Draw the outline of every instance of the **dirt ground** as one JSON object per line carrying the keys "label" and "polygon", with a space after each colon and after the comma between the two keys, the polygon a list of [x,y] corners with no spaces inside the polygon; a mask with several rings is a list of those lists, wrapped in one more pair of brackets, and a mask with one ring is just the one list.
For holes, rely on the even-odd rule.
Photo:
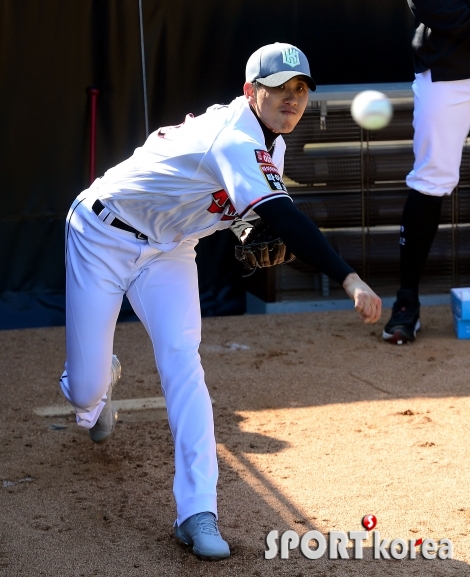
{"label": "dirt ground", "polygon": [[[171,534],[175,511],[172,493],[173,447],[164,409],[121,412],[115,435],[102,446],[92,444],[86,431],[75,428],[72,417],[39,418],[33,408],[64,403],[57,384],[65,356],[64,327],[0,332],[1,362],[0,368],[1,404],[0,571],[1,576],[114,576],[294,576],[466,576],[470,574],[470,486],[469,409],[470,341],[455,339],[450,308],[441,306],[422,308],[423,328],[415,344],[399,347],[382,342],[381,335],[384,319],[375,326],[361,324],[354,311],[209,318],[203,320],[202,359],[214,407],[220,466],[219,493],[220,529],[232,548],[232,558],[218,563],[201,562]],[[417,559],[372,559],[372,537],[364,541],[364,559],[355,559],[351,541],[347,549],[350,559],[306,559],[297,548],[286,558],[264,559],[266,535],[272,530],[304,532],[359,531],[365,514],[375,514],[381,539],[451,539],[454,548],[453,559],[424,560],[418,550]],[[122,363],[123,375],[115,395],[116,400],[161,395],[149,339],[140,323],[122,323],[116,328],[115,351]]]}

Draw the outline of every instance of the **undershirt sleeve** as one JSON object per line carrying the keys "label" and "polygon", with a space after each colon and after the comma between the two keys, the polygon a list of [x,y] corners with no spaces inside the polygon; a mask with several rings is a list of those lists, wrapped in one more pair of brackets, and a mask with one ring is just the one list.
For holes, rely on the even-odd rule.
{"label": "undershirt sleeve", "polygon": [[299,210],[289,198],[275,198],[264,202],[254,208],[254,212],[280,236],[291,252],[303,261],[319,270],[342,285],[348,275],[355,272],[333,249],[325,237],[314,222]]}

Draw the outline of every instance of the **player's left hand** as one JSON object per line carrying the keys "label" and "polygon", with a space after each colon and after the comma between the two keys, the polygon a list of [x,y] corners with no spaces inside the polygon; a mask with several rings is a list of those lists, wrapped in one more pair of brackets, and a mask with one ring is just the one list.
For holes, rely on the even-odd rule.
{"label": "player's left hand", "polygon": [[[295,256],[291,253],[277,233],[259,219],[248,231],[244,238],[232,229],[242,242],[242,244],[235,246],[235,257],[249,270],[254,272],[258,268],[269,267],[290,262],[294,260]],[[239,221],[237,228],[241,228],[243,221]],[[246,230],[241,234],[245,234]]]}
{"label": "player's left hand", "polygon": [[381,308],[382,304],[381,300],[369,286],[364,282],[360,278],[356,273],[350,273],[343,282],[343,287],[348,295],[354,302],[354,307],[361,317],[364,323],[375,323],[381,318]]}

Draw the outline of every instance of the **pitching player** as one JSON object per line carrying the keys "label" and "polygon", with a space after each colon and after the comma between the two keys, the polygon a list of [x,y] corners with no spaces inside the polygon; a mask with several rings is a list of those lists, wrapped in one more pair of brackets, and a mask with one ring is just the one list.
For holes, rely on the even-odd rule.
{"label": "pitching player", "polygon": [[405,180],[411,189],[403,210],[400,238],[400,288],[397,293],[397,299],[392,308],[392,315],[383,332],[383,339],[396,344],[413,341],[420,326],[419,281],[439,225],[443,197],[450,194],[458,183],[463,144],[470,131],[470,0],[408,0],[410,7],[420,24],[417,29],[412,44],[414,52],[415,79],[413,83],[414,99],[414,167]]}
{"label": "pitching player", "polygon": [[120,363],[113,354],[113,337],[122,299],[125,293],[152,340],[175,447],[174,493],[177,509],[175,533],[180,540],[192,546],[195,554],[206,559],[223,559],[231,552],[218,531],[216,489],[218,472],[212,410],[198,351],[201,335],[201,322],[194,248],[199,238],[228,227],[238,215],[249,220],[261,216],[285,241],[294,253],[341,283],[365,322],[376,322],[380,316],[381,300],[335,253],[313,222],[295,208],[281,179],[285,144],[280,134],[292,131],[306,109],[309,88],[315,89],[306,56],[293,45],[277,43],[259,48],[248,61],[243,95],[226,106],[213,106],[199,117],[188,116],[182,125],[157,129],[131,157],[108,171],[77,198],[68,214],[66,231],[67,311],[66,343],[67,357],[61,383],[63,393],[76,410],[77,425],[88,429],[93,442],[104,442],[113,431],[117,416],[111,404],[112,390],[120,376]]}

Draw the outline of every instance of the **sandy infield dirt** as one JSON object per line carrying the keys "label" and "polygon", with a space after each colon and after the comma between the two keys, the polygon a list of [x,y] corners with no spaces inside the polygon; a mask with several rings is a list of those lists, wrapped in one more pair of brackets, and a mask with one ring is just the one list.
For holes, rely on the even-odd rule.
{"label": "sandy infield dirt", "polygon": [[[422,330],[416,343],[400,347],[384,343],[380,335],[389,310],[377,325],[363,325],[353,310],[321,313],[204,318],[201,354],[214,409],[219,458],[219,527],[232,548],[232,558],[218,563],[201,562],[173,537],[174,505],[172,493],[173,447],[164,409],[121,412],[115,434],[104,445],[94,445],[71,417],[39,417],[32,409],[65,403],[57,385],[65,357],[64,327],[0,331],[1,361],[0,372],[1,402],[0,575],[5,577],[174,576],[350,576],[470,576],[470,471],[469,416],[470,341],[455,339],[449,306],[422,308]],[[381,539],[452,539],[454,559],[424,560],[416,547],[417,559],[373,560],[371,536],[364,543],[364,559],[354,559],[352,541],[347,550],[351,559],[306,559],[297,548],[288,559],[264,559],[267,533],[292,529],[301,536],[308,530],[358,532],[365,514],[375,514]],[[114,399],[130,399],[161,395],[149,339],[140,323],[121,323],[116,329],[115,352],[121,360],[123,373]]]}

